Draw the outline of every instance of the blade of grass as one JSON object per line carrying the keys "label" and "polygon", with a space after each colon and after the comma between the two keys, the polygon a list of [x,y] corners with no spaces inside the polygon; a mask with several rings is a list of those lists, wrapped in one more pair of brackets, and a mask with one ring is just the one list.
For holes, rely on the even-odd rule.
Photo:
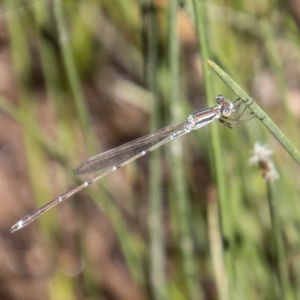
{"label": "blade of grass", "polygon": [[[221,224],[226,222],[226,215],[222,214],[222,206],[226,206],[226,192],[225,177],[223,173],[222,166],[223,165],[221,152],[220,137],[216,124],[211,124],[211,154],[212,170],[216,180],[218,188],[218,201],[214,211],[212,212],[216,213],[215,219],[220,217],[218,203],[221,209],[221,214],[223,218]],[[224,300],[228,298],[228,286],[226,273],[223,253],[223,249],[213,249],[214,247],[218,248],[222,243],[222,232],[220,227],[219,230],[219,243],[212,244],[210,245],[214,271],[218,295],[218,298]],[[209,45],[209,41],[207,35],[208,30],[207,3],[203,0],[194,0],[195,19],[197,30],[199,49],[201,49],[202,61],[205,62],[208,58],[210,52]],[[212,98],[214,100],[212,82],[210,79],[209,69],[205,63],[203,63],[203,70],[205,82],[206,95],[207,101],[210,106],[214,105]],[[223,274],[221,282],[219,279],[219,275],[221,269]],[[214,257],[215,253],[218,257]]]}
{"label": "blade of grass", "polygon": [[222,69],[218,65],[211,61],[207,60],[208,64],[219,76],[223,80],[241,99],[257,117],[267,128],[279,142],[286,150],[295,161],[300,165],[300,152],[277,126],[272,120],[252,98]]}
{"label": "blade of grass", "polygon": [[[184,277],[186,280],[187,289],[189,294],[189,299],[199,300],[203,298],[200,291],[198,283],[197,265],[194,253],[194,246],[189,223],[191,218],[189,206],[190,200],[188,196],[186,182],[187,175],[185,174],[183,158],[184,154],[183,143],[175,139],[170,147],[171,153],[170,157],[172,168],[173,181],[176,198],[174,205],[177,209],[178,222],[178,226],[180,233],[180,248],[184,273]],[[184,118],[182,114],[184,110],[181,106],[180,91],[179,60],[180,62],[178,33],[177,28],[178,0],[171,0],[169,4],[168,14],[169,56],[170,77],[169,96],[169,103],[171,111],[171,123],[175,123]]]}
{"label": "blade of grass", "polygon": [[289,294],[289,285],[287,268],[285,256],[285,251],[282,236],[282,232],[278,214],[278,209],[276,203],[276,199],[274,198],[274,194],[271,182],[266,179],[267,192],[270,214],[272,226],[272,231],[274,248],[275,256],[275,262],[277,266],[278,274],[278,278],[279,286],[278,286],[280,294],[280,299],[290,299]]}
{"label": "blade of grass", "polygon": [[[150,247],[150,280],[152,288],[153,299],[157,300],[168,299],[166,285],[164,244],[163,231],[163,207],[161,199],[160,188],[161,179],[160,172],[160,151],[158,148],[150,157],[150,180],[149,184],[150,188],[150,210],[149,221]],[[151,7],[149,13],[146,17],[148,18],[148,27],[145,28],[145,32],[147,40],[146,59],[146,79],[147,85],[152,92],[154,97],[153,108],[151,118],[151,131],[154,132],[159,128],[159,97],[157,76],[158,70],[158,42],[157,13],[154,6],[154,1],[150,0],[141,1],[142,6],[146,12],[148,8]]]}
{"label": "blade of grass", "polygon": [[52,146],[53,144],[48,137],[43,134],[41,130],[37,128],[31,117],[30,117],[26,111],[25,112],[17,108],[12,105],[4,98],[0,97],[0,109],[2,110],[13,119],[22,125],[22,128],[30,134],[32,138],[34,138],[35,142],[39,144],[43,149],[51,155],[58,159],[62,164],[66,165],[66,159],[65,155]]}
{"label": "blade of grass", "polygon": [[90,124],[87,110],[86,106],[84,102],[84,97],[81,89],[79,80],[78,75],[75,64],[72,50],[70,44],[69,37],[64,23],[64,19],[63,2],[58,0],[53,0],[54,10],[54,14],[56,19],[59,37],[60,44],[62,51],[62,57],[64,65],[70,86],[75,102],[79,118],[84,132],[88,147],[88,149],[91,153],[95,153],[96,148],[95,144],[95,140],[90,130]]}
{"label": "blade of grass", "polygon": [[[54,1],[55,14],[61,43],[63,61],[71,88],[81,125],[87,141],[88,152],[95,153],[95,140],[90,129],[89,114],[85,104],[79,80],[79,76],[74,62],[73,53],[68,41],[69,37],[65,27],[65,17],[61,1]],[[97,206],[108,215],[115,229],[119,239],[122,251],[124,255],[130,274],[135,282],[139,282],[141,284],[144,280],[141,269],[141,261],[139,251],[135,246],[135,237],[130,235],[130,232],[115,204],[111,202],[105,190],[106,190],[103,180],[101,186],[102,188],[96,192],[88,191],[89,195],[92,195],[92,199],[101,199],[101,201],[96,201]],[[59,107],[59,103],[57,103],[57,107]],[[62,111],[62,107],[58,110]],[[76,142],[71,143],[76,145]],[[60,113],[61,119],[63,117]],[[73,150],[72,147],[69,149]]]}
{"label": "blade of grass", "polygon": [[269,209],[272,231],[274,258],[277,276],[274,276],[274,279],[279,283],[274,285],[274,294],[276,294],[278,299],[292,299],[289,295],[289,284],[288,273],[285,254],[285,249],[282,234],[282,226],[279,215],[279,208],[277,202],[275,198],[274,187],[272,183],[279,178],[277,172],[273,163],[270,158],[273,152],[269,147],[256,143],[254,146],[253,154],[249,161],[250,164],[258,164],[261,171],[266,184]]}

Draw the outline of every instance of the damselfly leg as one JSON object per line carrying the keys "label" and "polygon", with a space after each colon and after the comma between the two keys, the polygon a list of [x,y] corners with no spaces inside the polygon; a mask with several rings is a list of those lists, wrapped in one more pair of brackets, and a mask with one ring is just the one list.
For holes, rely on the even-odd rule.
{"label": "damselfly leg", "polygon": [[[224,117],[220,118],[220,122],[231,129],[239,126],[249,121],[255,117],[255,115],[253,112],[249,112],[249,107],[251,104],[246,106],[240,97],[233,102],[234,108],[231,115],[233,115],[236,117]],[[240,112],[241,107],[242,107],[242,111]]]}

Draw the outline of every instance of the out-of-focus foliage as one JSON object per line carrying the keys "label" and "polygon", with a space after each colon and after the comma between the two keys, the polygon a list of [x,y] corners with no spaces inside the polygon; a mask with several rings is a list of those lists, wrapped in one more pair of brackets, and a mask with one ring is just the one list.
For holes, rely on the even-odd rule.
{"label": "out-of-focus foliage", "polygon": [[[30,225],[12,235],[9,231],[10,226],[32,210],[74,187],[82,181],[72,174],[72,168],[85,158],[115,147],[149,133],[151,123],[161,127],[182,120],[195,110],[208,106],[205,96],[205,84],[208,80],[217,95],[221,93],[233,101],[237,96],[212,72],[204,80],[202,54],[197,40],[196,17],[192,0],[179,1],[177,12],[178,64],[178,101],[170,97],[171,61],[169,56],[176,44],[169,40],[171,27],[169,1],[99,0],[72,1],[68,0],[5,0],[0,3],[0,232],[0,299],[173,299],[296,299],[300,297],[300,242],[299,167],[256,119],[231,131],[221,124],[216,124],[220,138],[212,144],[210,128],[204,128],[163,147],[158,155],[156,170],[149,166],[149,155],[113,173],[46,214]],[[201,2],[210,59],[222,66],[268,113],[285,134],[299,147],[300,95],[300,14],[298,1],[237,0]],[[258,169],[248,163],[255,142],[269,145],[280,178],[268,187]],[[271,188],[281,243],[280,258],[274,248],[274,225],[271,221],[268,193]],[[161,238],[158,252],[153,251],[153,224],[159,226]],[[216,175],[223,175],[225,200],[218,206],[219,187]],[[216,164],[211,155],[211,144],[218,145],[221,151],[221,161]],[[160,201],[153,202],[153,180],[148,184],[152,171],[158,178],[156,187]],[[159,271],[152,266],[157,252],[162,256]],[[161,221],[154,216],[153,203],[160,204]],[[183,194],[178,188],[183,183]]]}

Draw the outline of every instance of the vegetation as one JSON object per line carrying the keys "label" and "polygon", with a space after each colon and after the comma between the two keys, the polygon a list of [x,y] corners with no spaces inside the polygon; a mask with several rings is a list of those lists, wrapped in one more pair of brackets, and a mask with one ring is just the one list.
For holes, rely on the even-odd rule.
{"label": "vegetation", "polygon": [[[40,0],[36,1],[6,0],[1,5],[0,54],[0,144],[0,175],[2,179],[1,222],[2,250],[1,281],[1,299],[173,299],[300,299],[300,258],[299,153],[300,50],[300,18],[295,0],[273,1],[136,0]],[[72,169],[85,158],[115,147],[157,130],[164,126],[184,120],[195,110],[215,105],[215,96],[220,93],[230,100],[254,98],[268,118],[256,118],[232,130],[217,122],[177,139],[104,178],[44,215],[27,227],[11,235],[8,228],[23,216],[85,180],[72,174]],[[274,137],[267,129],[269,125],[278,130]],[[261,114],[261,110],[254,105],[254,113]],[[279,177],[268,176],[270,170]],[[225,80],[225,84],[213,70]]]}

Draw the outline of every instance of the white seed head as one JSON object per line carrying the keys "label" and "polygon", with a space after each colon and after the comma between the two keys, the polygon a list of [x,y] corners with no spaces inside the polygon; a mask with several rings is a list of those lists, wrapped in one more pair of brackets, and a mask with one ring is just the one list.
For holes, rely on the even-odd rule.
{"label": "white seed head", "polygon": [[254,144],[254,148],[252,154],[252,155],[249,160],[249,164],[251,165],[258,164],[263,173],[264,178],[268,181],[271,182],[278,179],[279,175],[275,167],[273,162],[271,161],[270,157],[273,153],[273,152],[272,148],[271,150],[268,145],[263,145],[257,142]]}

